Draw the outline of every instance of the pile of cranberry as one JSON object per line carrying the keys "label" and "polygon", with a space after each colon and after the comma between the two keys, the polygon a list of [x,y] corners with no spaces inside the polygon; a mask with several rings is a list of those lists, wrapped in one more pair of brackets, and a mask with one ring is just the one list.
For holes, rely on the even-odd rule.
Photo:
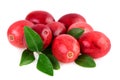
{"label": "pile of cranberry", "polygon": [[[44,47],[43,45],[43,50],[44,50],[49,46],[51,47],[52,53],[58,61],[65,63],[67,63],[75,61],[78,57],[80,55],[85,54],[92,57],[94,59],[100,58],[104,56],[109,52],[111,45],[109,38],[104,34],[102,32],[96,31],[93,30],[92,26],[87,23],[84,17],[77,13],[72,13],[66,14],[61,17],[57,20],[55,20],[53,16],[49,13],[45,11],[39,10],[37,11],[33,11],[28,14],[24,20],[20,20],[15,22],[8,28],[7,35],[9,42],[14,46],[20,48],[26,48],[26,44],[24,34],[24,26],[28,26],[34,30],[36,32],[37,32],[43,41]],[[79,28],[84,31],[81,36],[77,37],[77,38],[67,33],[73,29],[77,29]],[[77,30],[73,30],[73,35],[77,33]]]}

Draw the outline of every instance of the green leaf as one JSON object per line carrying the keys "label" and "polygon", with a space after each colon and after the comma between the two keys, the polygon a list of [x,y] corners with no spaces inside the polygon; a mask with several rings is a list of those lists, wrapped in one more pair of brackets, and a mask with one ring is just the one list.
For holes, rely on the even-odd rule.
{"label": "green leaf", "polygon": [[96,64],[93,58],[87,55],[80,55],[75,61],[75,63],[79,65],[79,66],[88,67],[89,68],[96,67]]}
{"label": "green leaf", "polygon": [[50,59],[50,60],[52,64],[53,68],[53,69],[57,70],[60,69],[60,65],[58,61],[53,55],[48,53],[48,54],[45,55]]}
{"label": "green leaf", "polygon": [[70,29],[67,33],[78,39],[82,34],[83,34],[84,30],[79,28],[74,28]]}
{"label": "green leaf", "polygon": [[30,28],[26,26],[24,27],[24,31],[26,42],[28,47],[31,51],[35,51],[38,52],[42,50],[43,46],[43,42],[41,38],[38,33],[37,33],[33,30]]}
{"label": "green leaf", "polygon": [[19,65],[21,66],[26,65],[32,63],[35,59],[33,52],[27,49],[23,51],[21,58],[20,64]]}
{"label": "green leaf", "polygon": [[52,54],[51,47],[52,46],[49,46],[41,52],[45,53],[43,54]]}
{"label": "green leaf", "polygon": [[50,60],[52,64],[53,68],[53,69],[57,70],[60,69],[60,65],[58,61],[52,54],[51,47],[47,47],[46,49],[42,51]]}
{"label": "green leaf", "polygon": [[37,64],[37,68],[38,70],[43,72],[44,73],[49,74],[47,75],[53,76],[53,68],[52,64],[49,59],[45,54],[39,54],[39,56]]}

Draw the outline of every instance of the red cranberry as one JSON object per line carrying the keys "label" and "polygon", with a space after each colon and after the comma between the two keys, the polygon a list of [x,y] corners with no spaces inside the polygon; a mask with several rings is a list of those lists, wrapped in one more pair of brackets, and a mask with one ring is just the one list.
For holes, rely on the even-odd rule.
{"label": "red cranberry", "polygon": [[100,32],[96,31],[91,31],[93,32],[89,32],[82,35],[79,39],[79,43],[81,48],[81,52],[82,54],[86,54],[94,58],[98,58],[102,57],[106,55],[110,49],[111,45],[109,38],[104,34]]}
{"label": "red cranberry", "polygon": [[73,24],[68,28],[68,31],[73,28],[80,28],[84,30],[84,34],[85,33],[92,31],[93,31],[93,29],[90,25],[85,22],[77,22]]}
{"label": "red cranberry", "polygon": [[38,33],[42,39],[44,44],[43,49],[44,49],[49,46],[50,42],[51,44],[52,36],[52,32],[48,26],[43,24],[37,24],[33,26],[32,29]]}
{"label": "red cranberry", "polygon": [[66,27],[67,28],[72,24],[76,22],[86,22],[85,18],[81,15],[76,13],[68,13],[70,14],[66,14],[61,17],[58,21],[64,24]]}
{"label": "red cranberry", "polygon": [[52,31],[53,33],[54,38],[55,37],[61,34],[62,34],[66,33],[66,29],[64,25],[65,24],[63,24],[59,22],[55,22],[48,24],[48,25]]}
{"label": "red cranberry", "polygon": [[58,36],[54,39],[52,46],[52,52],[55,57],[60,61],[64,63],[67,63],[72,62],[79,56],[80,52],[80,47],[78,41],[73,37],[67,34],[62,34]]}
{"label": "red cranberry", "polygon": [[8,28],[7,35],[8,39],[11,44],[16,47],[21,48],[25,48],[26,46],[24,36],[24,26],[32,27],[34,24],[31,22],[27,20],[20,20],[15,22]]}
{"label": "red cranberry", "polygon": [[35,24],[47,24],[53,22],[54,22],[54,20],[53,16],[49,13],[45,11],[40,11],[42,10],[38,11],[33,11],[29,13],[26,17],[26,20],[28,20],[34,23]]}

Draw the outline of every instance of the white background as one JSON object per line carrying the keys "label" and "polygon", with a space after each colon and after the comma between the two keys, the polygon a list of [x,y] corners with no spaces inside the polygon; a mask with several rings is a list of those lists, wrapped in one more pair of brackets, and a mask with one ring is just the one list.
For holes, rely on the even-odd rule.
{"label": "white background", "polygon": [[[120,10],[119,6],[120,4],[119,0],[1,0],[0,3],[0,80],[75,80],[73,79],[80,80],[120,80],[120,30]],[[7,30],[10,25],[14,22],[18,20],[24,19],[26,15],[30,12],[36,10],[44,10],[50,12],[54,17],[57,20],[64,14],[73,12],[78,13],[84,16],[87,21],[94,29],[102,32],[107,35],[110,39],[112,44],[110,52],[104,57],[96,60],[96,64],[97,64],[96,68],[85,68],[77,66],[75,63],[66,64],[62,64],[60,70],[56,71],[54,71],[54,76],[52,77],[42,73],[36,69],[36,61],[33,63],[29,65],[21,67],[19,65],[22,50],[14,47],[8,42],[7,35]]]}

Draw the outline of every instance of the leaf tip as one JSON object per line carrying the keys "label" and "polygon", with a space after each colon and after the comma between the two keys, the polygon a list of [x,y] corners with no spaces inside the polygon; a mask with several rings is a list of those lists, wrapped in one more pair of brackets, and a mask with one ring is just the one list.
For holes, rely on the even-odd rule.
{"label": "leaf tip", "polygon": [[23,66],[24,65],[20,63],[19,66]]}
{"label": "leaf tip", "polygon": [[71,29],[66,33],[76,38],[77,39],[84,33],[84,29],[78,28],[73,28]]}

